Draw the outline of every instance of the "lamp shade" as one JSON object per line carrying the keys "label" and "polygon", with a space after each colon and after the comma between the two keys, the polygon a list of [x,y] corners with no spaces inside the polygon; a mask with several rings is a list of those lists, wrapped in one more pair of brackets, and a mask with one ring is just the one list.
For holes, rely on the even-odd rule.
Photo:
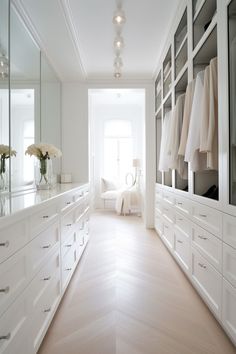
{"label": "lamp shade", "polygon": [[140,167],[140,159],[133,159],[133,167]]}

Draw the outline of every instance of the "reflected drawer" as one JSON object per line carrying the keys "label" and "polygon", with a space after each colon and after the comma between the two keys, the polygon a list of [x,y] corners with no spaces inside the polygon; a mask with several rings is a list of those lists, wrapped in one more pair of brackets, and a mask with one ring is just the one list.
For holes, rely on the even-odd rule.
{"label": "reflected drawer", "polygon": [[193,220],[208,231],[221,238],[222,236],[222,231],[223,217],[221,212],[214,209],[205,205],[196,202],[192,202],[192,214]]}
{"label": "reflected drawer", "polygon": [[31,238],[35,237],[37,235],[48,227],[50,223],[55,221],[58,216],[57,204],[54,204],[48,207],[47,207],[36,213],[30,217],[30,230]]}
{"label": "reflected drawer", "polygon": [[236,249],[236,217],[234,217],[229,215],[223,214],[223,241],[225,242]]}
{"label": "reflected drawer", "polygon": [[233,248],[226,244],[223,244],[223,274],[226,279],[236,288],[236,249]]}
{"label": "reflected drawer", "polygon": [[226,281],[228,280],[223,279],[223,302],[222,321],[224,326],[233,339],[236,344],[236,290],[231,284]]}
{"label": "reflected drawer", "polygon": [[175,235],[174,252],[176,257],[183,269],[187,272],[189,272],[190,268],[190,237],[186,234],[181,232],[177,229],[175,229]]}
{"label": "reflected drawer", "polygon": [[9,226],[0,229],[0,263],[7,259],[17,251],[26,245],[29,240],[29,231],[27,225],[27,220],[26,219],[19,222]]}
{"label": "reflected drawer", "polygon": [[219,272],[222,272],[222,241],[220,240],[216,237],[200,227],[195,224],[192,224],[192,243],[195,248],[216,268]]}
{"label": "reflected drawer", "polygon": [[221,274],[216,271],[214,267],[210,265],[210,263],[195,250],[192,247],[192,278],[194,283],[198,290],[201,295],[218,318],[222,317],[221,316],[221,300],[222,282],[222,278]]}
{"label": "reflected drawer", "polygon": [[177,195],[175,195],[175,206],[177,210],[187,215],[190,215],[191,209],[191,202],[187,199],[181,196]]}
{"label": "reflected drawer", "polygon": [[187,218],[181,214],[176,212],[175,222],[177,227],[183,232],[188,235],[190,235],[191,231],[191,221]]}
{"label": "reflected drawer", "polygon": [[163,232],[162,237],[164,241],[167,245],[168,247],[172,249],[174,245],[174,235],[173,226],[172,224],[167,222],[168,221],[163,220]]}

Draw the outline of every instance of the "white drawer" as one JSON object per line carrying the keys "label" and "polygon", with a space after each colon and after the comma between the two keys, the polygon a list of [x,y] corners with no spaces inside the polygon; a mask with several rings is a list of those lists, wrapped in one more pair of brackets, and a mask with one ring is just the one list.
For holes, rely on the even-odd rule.
{"label": "white drawer", "polygon": [[71,192],[67,194],[62,196],[61,200],[60,205],[61,212],[65,212],[67,210],[72,206],[74,205],[74,198],[75,200],[74,195],[75,195],[74,192]]}
{"label": "white drawer", "polygon": [[190,215],[191,209],[191,205],[189,200],[181,196],[177,195],[175,195],[175,206],[177,210],[187,215]]}
{"label": "white drawer", "polygon": [[27,225],[27,221],[29,220],[24,220],[10,226],[0,229],[0,263],[4,261],[29,242],[29,231]]}
{"label": "white drawer", "polygon": [[168,219],[168,221],[172,222],[172,224],[175,220],[175,211],[171,205],[163,201],[163,205],[162,212],[163,216]]}
{"label": "white drawer", "polygon": [[168,247],[172,249],[174,245],[174,236],[173,225],[170,223],[164,220],[163,221],[163,231],[162,238],[167,245]]}
{"label": "white drawer", "polygon": [[155,194],[156,198],[162,198],[162,190],[160,188],[156,187],[156,189]]}
{"label": "white drawer", "polygon": [[5,337],[0,340],[0,354],[13,354],[17,353],[21,354],[32,354],[29,348],[29,320],[28,297],[24,294],[22,294],[5,313],[0,319],[0,337]]}
{"label": "white drawer", "polygon": [[223,241],[225,242],[236,249],[236,217],[231,216],[226,214],[223,214]]}
{"label": "white drawer", "polygon": [[20,294],[28,284],[30,280],[30,269],[31,269],[29,261],[28,252],[28,247],[24,247],[24,248],[11,257],[6,261],[0,265],[0,315],[7,310],[7,309]]}
{"label": "white drawer", "polygon": [[236,290],[231,284],[226,281],[228,280],[223,279],[223,300],[222,321],[225,328],[232,338],[236,345]]}
{"label": "white drawer", "polygon": [[46,230],[37,236],[29,245],[29,256],[31,264],[32,273],[35,274],[44,264],[46,258],[53,248],[57,245],[59,249],[59,243],[60,239],[59,234],[59,224],[55,223],[52,225]]}
{"label": "white drawer", "polygon": [[209,207],[196,202],[192,202],[192,216],[194,221],[198,223],[201,227],[205,228],[210,232],[219,237],[222,238],[222,231],[223,217],[221,212]]}
{"label": "white drawer", "polygon": [[174,253],[178,261],[184,270],[188,273],[189,273],[190,269],[190,263],[191,265],[190,258],[190,238],[187,234],[183,233],[176,229],[175,228]]}
{"label": "white drawer", "polygon": [[73,246],[66,255],[63,257],[62,262],[62,289],[64,290],[68,283],[73,273],[76,263],[78,255],[77,255],[75,246],[74,248]]}
{"label": "white drawer", "polygon": [[80,202],[77,207],[76,207],[74,211],[75,215],[75,220],[76,222],[80,219],[83,214],[85,209],[84,204],[83,202]]}
{"label": "white drawer", "polygon": [[62,217],[61,222],[61,242],[64,243],[69,233],[73,232],[75,224],[75,218],[74,211],[72,210],[67,213],[67,214]]}
{"label": "white drawer", "polygon": [[157,212],[155,214],[155,229],[160,236],[163,232],[163,223],[161,215]]}
{"label": "white drawer", "polygon": [[226,279],[235,287],[236,287],[236,249],[235,249],[231,247],[226,244],[223,244],[223,274]]}
{"label": "white drawer", "polygon": [[58,217],[58,215],[57,204],[53,204],[53,205],[46,207],[40,211],[34,214],[30,217],[30,234],[31,238],[33,238],[48,227],[52,222],[55,222]]}
{"label": "white drawer", "polygon": [[166,202],[172,205],[174,205],[174,197],[173,193],[169,192],[165,190],[163,190],[162,197]]}
{"label": "white drawer", "polygon": [[155,208],[161,215],[162,213],[163,208],[161,199],[156,199],[155,202]]}
{"label": "white drawer", "polygon": [[210,265],[205,258],[200,255],[197,251],[192,248],[192,279],[199,292],[204,299],[215,314],[219,319],[221,316],[221,300],[222,282],[222,278],[221,274],[216,271],[214,267]]}
{"label": "white drawer", "polygon": [[31,303],[30,314],[32,321],[30,332],[30,341],[31,353],[36,353],[41,343],[50,322],[57,306],[60,300],[61,293],[60,292],[60,274],[58,271],[50,281],[47,287],[41,291],[37,297],[34,291],[32,298],[31,299]]}
{"label": "white drawer", "polygon": [[88,189],[86,193],[86,190],[84,188],[83,188],[79,189],[79,190],[75,192],[74,197],[75,202],[77,202],[81,200],[84,200],[82,199],[86,196],[84,195],[88,195]]}
{"label": "white drawer", "polygon": [[208,261],[209,262],[220,272],[222,272],[222,241],[220,240],[216,237],[200,227],[193,223],[192,226],[192,244]]}
{"label": "white drawer", "polygon": [[63,258],[68,251],[72,248],[76,241],[76,234],[74,231],[73,233],[69,235],[63,244],[61,244],[61,255]]}
{"label": "white drawer", "polygon": [[191,221],[187,218],[181,214],[176,212],[175,215],[175,219],[176,227],[180,229],[183,232],[188,235],[192,234],[191,233]]}

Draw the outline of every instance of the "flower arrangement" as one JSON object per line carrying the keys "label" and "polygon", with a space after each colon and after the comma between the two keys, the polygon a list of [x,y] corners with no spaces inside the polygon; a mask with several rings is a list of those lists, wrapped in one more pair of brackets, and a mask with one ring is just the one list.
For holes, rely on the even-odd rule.
{"label": "flower arrangement", "polygon": [[48,173],[48,165],[47,163],[50,159],[55,158],[61,157],[62,155],[61,151],[53,145],[51,144],[44,143],[41,143],[37,144],[33,144],[27,147],[25,154],[27,154],[31,156],[35,156],[39,161],[40,165],[40,173],[39,186],[42,182],[46,185],[45,188],[47,188],[46,186],[50,184]]}
{"label": "flower arrangement", "polygon": [[0,144],[0,189],[3,190],[6,188],[5,182],[6,166],[6,159],[9,159],[11,155],[12,156],[16,156],[16,151],[12,149],[8,145]]}

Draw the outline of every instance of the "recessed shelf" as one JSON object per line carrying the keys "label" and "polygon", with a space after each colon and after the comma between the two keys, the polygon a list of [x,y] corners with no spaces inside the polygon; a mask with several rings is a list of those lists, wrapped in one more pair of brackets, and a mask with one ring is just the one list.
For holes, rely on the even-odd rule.
{"label": "recessed shelf", "polygon": [[178,26],[174,36],[174,46],[175,56],[177,56],[178,52],[179,52],[184,41],[187,37],[187,9],[185,9],[185,10]]}
{"label": "recessed shelf", "polygon": [[194,1],[193,2],[193,22],[195,21],[199,14],[204,4],[207,0],[202,0],[201,3],[199,1],[199,5],[197,9],[194,9],[194,3],[196,7],[197,0],[196,0]]}
{"label": "recessed shelf", "polygon": [[163,101],[163,106],[166,106],[168,102],[168,106],[170,101],[171,104],[171,92],[169,92],[166,96]]}
{"label": "recessed shelf", "polygon": [[187,61],[187,54],[188,56],[187,49],[187,39],[184,43],[184,44],[181,49],[181,50],[175,60],[175,79],[179,75],[182,69],[186,63]]}
{"label": "recessed shelf", "polygon": [[187,34],[186,34],[182,42],[181,43],[181,44],[177,52],[176,53],[175,58],[177,58],[182,48],[185,44],[186,40],[187,42],[187,36],[188,38]]}
{"label": "recessed shelf", "polygon": [[180,82],[184,74],[187,70],[188,66],[188,65],[187,61],[185,64],[179,73],[179,74],[174,83],[174,87],[176,88],[176,86],[179,86],[179,82]]}

